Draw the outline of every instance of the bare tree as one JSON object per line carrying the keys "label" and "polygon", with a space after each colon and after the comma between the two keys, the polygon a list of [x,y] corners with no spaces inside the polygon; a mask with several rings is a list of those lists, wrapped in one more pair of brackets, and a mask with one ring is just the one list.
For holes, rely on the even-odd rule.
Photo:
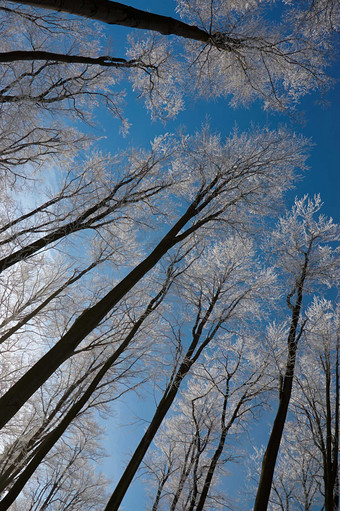
{"label": "bare tree", "polygon": [[[278,408],[266,450],[263,457],[261,474],[256,497],[254,511],[266,511],[268,504],[275,466],[283,432],[292,391],[298,344],[304,331],[307,320],[306,318],[301,321],[303,296],[314,286],[325,284],[333,285],[337,276],[337,264],[336,251],[332,251],[330,244],[338,239],[338,226],[321,215],[317,221],[315,217],[321,207],[321,200],[319,196],[310,201],[306,195],[303,199],[295,201],[292,211],[279,221],[277,230],[273,232],[271,242],[274,250],[277,263],[290,276],[289,283],[292,287],[291,291],[287,294],[287,304],[292,313],[287,343],[287,356],[286,363],[280,378],[280,396]],[[296,295],[295,304],[290,300]]]}
{"label": "bare tree", "polygon": [[[330,0],[323,2],[300,2],[298,7],[285,3],[282,18],[274,27],[266,21],[266,6],[260,2],[228,2],[178,1],[178,12],[183,20],[144,11],[110,0],[94,0],[84,3],[74,2],[70,5],[51,0],[28,0],[20,3],[98,20],[111,25],[121,25],[163,34],[162,38],[155,36],[144,38],[141,42],[130,40],[131,47],[127,60],[111,57],[91,56],[93,60],[72,80],[79,84],[75,91],[68,90],[70,83],[65,83],[67,91],[61,95],[52,93],[58,90],[59,82],[54,80],[52,89],[31,96],[43,104],[70,99],[77,104],[77,96],[84,94],[96,94],[79,85],[91,73],[90,67],[97,69],[89,79],[100,85],[101,72],[96,63],[118,67],[129,67],[135,88],[140,90],[155,115],[173,116],[182,108],[185,85],[189,81],[199,94],[213,96],[232,95],[234,103],[247,102],[259,96],[264,99],[266,106],[283,109],[292,104],[307,90],[325,86],[328,80],[324,70],[332,50],[332,34],[338,23],[337,6]],[[16,47],[4,53],[3,59],[9,59],[12,53],[14,58],[21,59],[31,58],[32,64],[38,64],[35,73],[46,73],[46,67],[68,70],[64,63],[71,60],[86,61],[85,51],[62,56],[59,51],[47,49],[41,44],[28,49]],[[172,34],[183,38],[184,52],[167,39]],[[41,12],[28,12],[25,17],[43,16]],[[21,7],[14,11],[20,16]]]}
{"label": "bare tree", "polygon": [[[250,140],[247,136],[234,134],[223,146],[217,138],[205,132],[195,138],[188,137],[182,140],[182,149],[177,155],[176,168],[191,168],[184,182],[182,179],[177,193],[186,199],[189,193],[190,201],[185,210],[153,250],[112,289],[93,306],[85,310],[74,322],[68,332],[0,399],[2,414],[2,426],[16,413],[25,402],[49,377],[68,358],[73,355],[77,347],[90,332],[95,329],[110,311],[162,258],[172,247],[194,235],[199,229],[205,232],[209,225],[228,229],[232,226],[242,229],[247,222],[249,206],[258,211],[265,212],[266,207],[271,205],[274,196],[280,195],[287,186],[296,165],[302,164],[303,158],[301,154],[300,142],[295,137],[291,140],[283,131],[276,134],[268,132],[255,134]],[[212,154],[212,147],[216,148]],[[189,167],[191,158],[192,167]]]}
{"label": "bare tree", "polygon": [[[203,256],[191,265],[185,276],[185,300],[189,303],[193,320],[189,321],[188,329],[192,334],[187,340],[185,334],[181,334],[181,330],[175,334],[181,347],[182,354],[174,366],[171,377],[162,396],[152,419],[147,429],[130,460],[105,509],[109,511],[117,511],[130,484],[163,420],[175,399],[182,382],[202,354],[227,324],[240,321],[246,316],[250,314],[251,306],[258,307],[261,291],[273,283],[273,274],[261,270],[255,271],[251,264],[252,253],[251,248],[247,242],[232,238],[224,243],[217,244]],[[238,414],[241,404],[248,400],[245,394],[236,408],[234,415],[234,421]],[[211,482],[207,481],[207,490]],[[200,453],[201,448],[196,444]]]}
{"label": "bare tree", "polygon": [[255,411],[261,404],[261,395],[271,383],[266,374],[266,368],[270,361],[270,356],[262,349],[260,358],[257,341],[249,332],[240,336],[229,334],[221,335],[210,345],[210,355],[206,354],[188,382],[188,386],[177,403],[175,412],[165,423],[156,441],[157,449],[153,451],[151,458],[146,461],[146,471],[149,477],[156,478],[159,464],[166,466],[167,479],[159,485],[153,509],[166,507],[172,510],[179,509],[194,510],[203,509],[213,509],[217,502],[228,507],[227,498],[221,498],[217,492],[219,476],[223,474],[225,464],[235,459],[235,438],[243,431],[247,429],[248,417],[254,420]]}
{"label": "bare tree", "polygon": [[339,492],[338,469],[339,443],[339,420],[340,414],[339,391],[339,323],[338,312],[332,304],[324,299],[315,299],[307,312],[309,320],[305,332],[305,339],[306,348],[300,361],[297,382],[298,387],[296,399],[295,410],[300,422],[304,424],[318,454],[317,458],[319,462],[323,481],[324,510],[329,511],[335,511],[339,509]]}

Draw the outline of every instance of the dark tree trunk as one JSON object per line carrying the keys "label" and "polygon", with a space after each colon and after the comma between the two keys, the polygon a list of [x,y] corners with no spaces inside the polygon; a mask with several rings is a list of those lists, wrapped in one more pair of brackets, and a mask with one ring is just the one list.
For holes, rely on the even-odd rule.
{"label": "dark tree trunk", "polygon": [[108,24],[118,25],[145,30],[155,31],[165,35],[171,35],[171,34],[204,42],[209,42],[210,36],[208,33],[195,26],[189,25],[174,18],[156,14],[137,9],[120,3],[108,0],[25,0],[23,1],[15,0],[15,3],[19,3],[61,12],[66,12],[84,17],[98,20]]}
{"label": "dark tree trunk", "polygon": [[[265,453],[262,462],[262,468],[254,507],[254,511],[267,511],[275,467],[285,423],[292,390],[297,348],[298,341],[302,334],[303,326],[297,336],[297,331],[302,302],[304,284],[307,272],[309,261],[309,256],[312,246],[313,241],[311,241],[308,250],[305,254],[305,259],[300,278],[292,294],[287,297],[287,302],[292,311],[292,316],[288,340],[288,354],[285,372],[280,390],[280,394],[279,405]],[[296,290],[297,294],[295,306],[291,305],[290,300]]]}
{"label": "dark tree trunk", "polygon": [[335,430],[334,434],[333,455],[333,471],[335,480],[334,485],[334,511],[339,511],[339,493],[340,489],[339,480],[339,464],[338,460],[339,456],[339,432],[340,410],[340,387],[339,356],[339,340],[338,338],[336,349],[336,360],[335,381],[336,389],[335,394],[336,398],[335,403]]}
{"label": "dark tree trunk", "polygon": [[172,384],[160,401],[152,420],[146,432],[142,438],[133,455],[114,491],[104,511],[118,511],[118,510],[127,490],[129,487],[138,469],[164,418],[171,406],[177,394],[181,382],[189,370],[193,362],[189,360],[185,360],[181,365]]}
{"label": "dark tree trunk", "polygon": [[281,441],[289,404],[291,393],[293,372],[290,376],[287,370],[284,380],[284,386],[282,390],[278,409],[265,453],[263,458],[261,475],[254,508],[254,511],[266,511],[268,506],[269,499],[276,461]]}
{"label": "dark tree trunk", "polygon": [[[339,511],[338,476],[339,436],[339,361],[339,349],[337,345],[336,356],[336,361],[335,374],[332,374],[331,369],[330,354],[325,361],[326,385],[326,444],[325,455],[323,456],[324,462],[324,467],[325,511]],[[332,414],[331,393],[331,386],[332,376],[335,380],[335,404],[334,411]],[[334,434],[332,434],[332,424],[334,418]]]}
{"label": "dark tree trunk", "polygon": [[243,40],[233,38],[219,32],[215,33],[210,33],[196,26],[185,23],[177,19],[137,9],[124,4],[108,0],[13,0],[14,3],[19,3],[33,6],[60,12],[64,12],[88,18],[95,19],[108,24],[125,26],[131,28],[158,32],[164,35],[174,35],[215,46],[222,50],[231,51],[236,48],[237,50],[243,45]]}
{"label": "dark tree trunk", "polygon": [[28,51],[16,50],[18,51],[0,52],[0,62],[29,61],[36,61],[41,60],[58,62],[69,63],[75,63],[97,65],[104,67],[114,67],[118,68],[137,67],[142,65],[138,61],[134,60],[129,61],[125,59],[106,56],[92,57],[77,55],[63,54],[44,51]]}
{"label": "dark tree trunk", "polygon": [[191,404],[192,408],[192,415],[195,425],[194,448],[195,457],[194,458],[192,476],[192,487],[189,493],[185,507],[186,511],[193,511],[197,499],[198,493],[198,486],[199,478],[198,471],[200,459],[201,455],[205,448],[209,438],[211,429],[208,433],[206,438],[202,442],[200,428],[198,423],[196,419],[195,412],[194,403],[192,400]]}

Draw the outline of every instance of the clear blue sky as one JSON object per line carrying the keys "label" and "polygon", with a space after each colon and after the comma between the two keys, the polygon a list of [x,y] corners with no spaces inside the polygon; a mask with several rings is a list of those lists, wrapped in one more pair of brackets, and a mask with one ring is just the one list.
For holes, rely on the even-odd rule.
{"label": "clear blue sky", "polygon": [[[103,114],[103,121],[107,137],[106,148],[113,152],[120,147],[146,145],[159,133],[176,131],[180,125],[186,127],[188,132],[192,132],[209,118],[212,129],[227,137],[236,123],[242,131],[248,129],[251,123],[268,126],[274,128],[279,124],[285,124],[307,137],[311,137],[314,144],[308,163],[310,170],[306,172],[305,177],[287,197],[287,208],[291,205],[296,195],[300,197],[306,193],[312,195],[320,192],[324,204],[323,213],[340,222],[340,201],[339,197],[340,181],[339,173],[340,117],[340,104],[339,89],[336,85],[325,98],[329,103],[328,107],[318,103],[319,98],[318,94],[310,94],[302,100],[299,109],[305,120],[305,126],[293,122],[288,116],[264,113],[260,104],[253,105],[248,109],[230,110],[226,100],[218,100],[214,102],[192,101],[187,105],[187,109],[176,118],[165,125],[158,121],[152,122],[142,103],[137,101],[131,91],[127,94],[125,113],[132,125],[128,137],[122,138],[118,133],[119,123]],[[128,459],[123,453],[128,450],[132,453],[143,431],[143,426],[121,427],[121,423],[132,421],[134,412],[145,420],[151,417],[154,409],[154,403],[148,400],[141,403],[133,395],[125,403],[116,407],[117,417],[109,426],[106,446],[109,456],[104,465],[105,471],[109,477],[118,478]],[[129,0],[129,4],[138,8],[176,17],[174,9],[175,3],[169,0],[158,1],[154,0]],[[137,480],[129,490],[122,507],[125,511],[136,511],[144,509],[141,483]],[[130,30],[119,27],[111,27],[109,31],[113,39],[113,46],[122,52],[125,45],[125,36]],[[331,72],[332,76],[340,78],[339,66],[333,65]],[[248,510],[247,504],[243,511]],[[120,57],[125,55],[115,54]]]}

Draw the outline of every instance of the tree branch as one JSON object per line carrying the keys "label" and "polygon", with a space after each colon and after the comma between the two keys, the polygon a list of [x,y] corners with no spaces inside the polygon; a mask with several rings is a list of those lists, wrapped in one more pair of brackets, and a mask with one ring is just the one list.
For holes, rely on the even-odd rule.
{"label": "tree branch", "polygon": [[16,50],[18,51],[0,52],[0,62],[29,61],[35,61],[42,60],[69,63],[73,63],[92,64],[107,67],[125,68],[134,67],[150,67],[135,59],[131,60],[127,60],[123,58],[119,58],[108,56],[91,57],[79,55],[75,55],[63,54],[45,51],[30,51]]}

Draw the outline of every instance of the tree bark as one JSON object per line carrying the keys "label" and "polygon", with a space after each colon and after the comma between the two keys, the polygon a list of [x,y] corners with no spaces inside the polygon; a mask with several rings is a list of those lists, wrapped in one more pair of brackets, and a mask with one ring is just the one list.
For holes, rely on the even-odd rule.
{"label": "tree bark", "polygon": [[60,12],[66,12],[84,17],[98,20],[108,24],[119,25],[138,29],[154,31],[158,32],[164,35],[175,35],[204,42],[209,42],[210,34],[201,29],[196,26],[190,25],[174,18],[156,14],[134,8],[124,4],[108,0],[26,0],[22,1],[18,0],[14,0],[14,2],[33,6]]}
{"label": "tree bark", "polygon": [[69,63],[76,63],[96,65],[107,67],[115,67],[119,68],[124,67],[137,67],[143,65],[136,60],[129,61],[123,58],[117,58],[109,56],[90,57],[86,56],[63,54],[44,51],[28,51],[16,50],[18,51],[0,52],[0,62],[5,62],[41,60]]}
{"label": "tree bark", "polygon": [[297,344],[302,332],[302,327],[298,336],[297,331],[302,302],[304,284],[307,273],[310,252],[312,247],[312,240],[305,255],[305,259],[300,278],[296,286],[297,297],[294,308],[290,303],[290,299],[292,294],[288,296],[287,302],[292,310],[292,316],[288,340],[288,355],[286,365],[285,373],[280,391],[279,405],[265,453],[262,462],[261,474],[254,506],[254,511],[267,511],[275,467],[285,423],[292,390],[297,348]]}
{"label": "tree bark", "polygon": [[159,484],[157,491],[156,497],[152,507],[152,510],[150,511],[157,511],[160,500],[164,486],[166,483],[170,475],[170,468],[164,475],[162,479]]}

